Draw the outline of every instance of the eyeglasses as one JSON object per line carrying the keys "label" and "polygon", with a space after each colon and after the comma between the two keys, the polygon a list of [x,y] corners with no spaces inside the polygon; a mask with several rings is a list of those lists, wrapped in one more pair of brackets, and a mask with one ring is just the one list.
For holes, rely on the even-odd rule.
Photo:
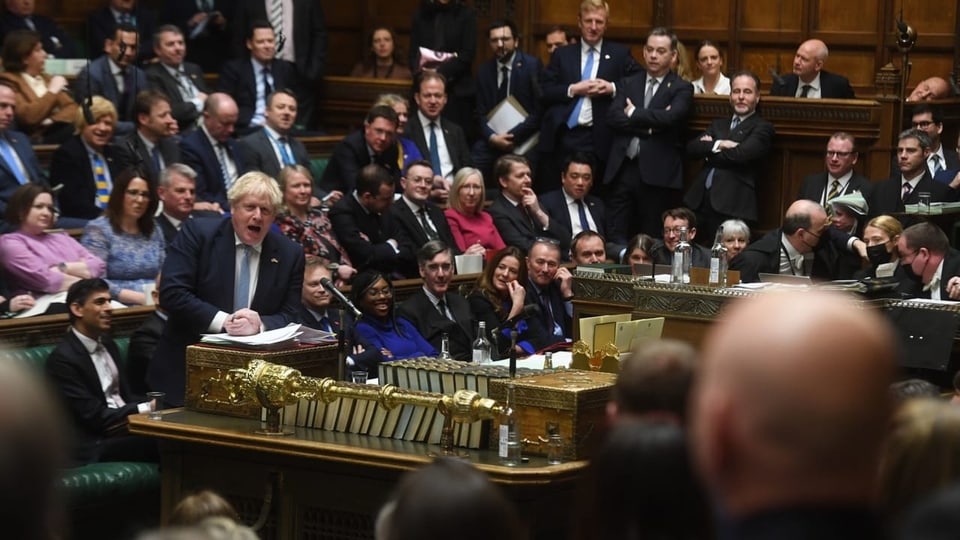
{"label": "eyeglasses", "polygon": [[126,195],[132,198],[138,198],[140,197],[148,199],[150,198],[151,194],[149,191],[143,191],[132,189],[128,189],[124,191]]}
{"label": "eyeglasses", "polygon": [[841,158],[846,158],[850,156],[856,152],[852,151],[847,152],[835,151],[831,151],[829,150],[825,153],[828,158],[836,157]]}
{"label": "eyeglasses", "polygon": [[389,287],[379,289],[368,289],[365,293],[366,296],[370,298],[379,298],[377,297],[391,298],[393,295],[393,290]]}
{"label": "eyeglasses", "polygon": [[930,121],[918,121],[920,122],[916,122],[912,123],[912,126],[917,129],[925,129],[934,124],[934,122]]}
{"label": "eyeglasses", "polygon": [[691,230],[687,227],[678,227],[666,228],[666,226],[663,230],[663,234],[666,235],[671,234],[678,235],[681,233],[681,229],[684,229]]}

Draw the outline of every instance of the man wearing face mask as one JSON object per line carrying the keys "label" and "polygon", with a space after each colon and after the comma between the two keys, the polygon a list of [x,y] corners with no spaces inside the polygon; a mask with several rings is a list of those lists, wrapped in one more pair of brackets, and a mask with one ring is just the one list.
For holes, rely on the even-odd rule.
{"label": "man wearing face mask", "polygon": [[960,300],[960,252],[952,248],[946,235],[938,226],[928,222],[920,222],[905,229],[897,242],[901,265],[908,278],[923,284],[922,289],[913,296],[935,300]]}
{"label": "man wearing face mask", "polygon": [[787,211],[781,228],[771,231],[758,241],[751,244],[730,262],[730,269],[741,271],[741,281],[747,283],[759,281],[759,274],[763,273],[812,277],[819,280],[850,279],[853,271],[840,261],[849,253],[857,253],[864,258],[866,254],[866,244],[859,240],[830,226],[830,221],[823,207],[812,201],[803,199],[794,202]]}

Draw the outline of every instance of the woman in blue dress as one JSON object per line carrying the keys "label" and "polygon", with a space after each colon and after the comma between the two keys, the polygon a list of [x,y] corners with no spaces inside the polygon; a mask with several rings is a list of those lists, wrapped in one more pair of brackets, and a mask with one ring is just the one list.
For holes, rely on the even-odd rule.
{"label": "woman in blue dress", "polygon": [[[422,356],[437,357],[437,352],[431,344],[427,342],[413,325],[404,319],[396,317],[392,284],[387,277],[373,270],[366,270],[357,275],[352,282],[351,291],[351,299],[363,315],[356,327],[356,333],[375,347],[380,353],[375,357],[376,363]],[[376,365],[372,366],[362,366],[371,371],[376,371]]]}
{"label": "woman in blue dress", "polygon": [[116,177],[104,215],[89,222],[85,228],[81,243],[92,253],[106,262],[107,269],[104,277],[109,284],[112,297],[123,304],[146,304],[144,285],[153,284],[165,259],[165,241],[153,218],[159,203],[152,188],[136,169],[126,169]]}

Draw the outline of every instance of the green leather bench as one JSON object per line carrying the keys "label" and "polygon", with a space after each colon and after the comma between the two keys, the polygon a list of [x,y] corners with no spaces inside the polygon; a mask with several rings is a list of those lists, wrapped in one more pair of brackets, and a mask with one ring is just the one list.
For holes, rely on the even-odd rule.
{"label": "green leather bench", "polygon": [[[156,463],[124,462],[106,462],[91,464],[64,470],[62,476],[62,486],[71,520],[71,538],[98,538],[128,537],[130,533],[146,527],[155,527],[159,521],[161,477]],[[46,360],[56,346],[44,345],[0,353],[0,361],[11,361],[20,362],[42,373]],[[121,355],[120,362],[125,362],[129,345],[129,337],[120,337],[115,340]]]}

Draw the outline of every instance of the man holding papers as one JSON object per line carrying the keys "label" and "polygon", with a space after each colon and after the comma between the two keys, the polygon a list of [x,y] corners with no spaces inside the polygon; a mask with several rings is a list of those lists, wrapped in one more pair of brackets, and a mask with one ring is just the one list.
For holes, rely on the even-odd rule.
{"label": "man holding papers", "polygon": [[251,172],[239,177],[228,193],[232,215],[230,219],[193,219],[185,224],[169,249],[162,272],[159,301],[169,313],[168,324],[147,372],[147,382],[151,389],[166,392],[168,405],[182,406],[185,387],[185,347],[198,341],[201,333],[228,333],[235,336],[253,335],[265,330],[279,328],[297,320],[304,272],[303,248],[270,229],[283,196],[274,180],[261,172]]}
{"label": "man holding papers", "polygon": [[[497,158],[506,153],[516,153],[533,158],[535,154],[522,151],[526,143],[538,133],[540,124],[540,91],[538,77],[543,67],[540,60],[518,49],[519,39],[515,23],[506,19],[493,21],[488,30],[490,46],[496,57],[478,68],[477,85],[477,107],[480,119],[480,132],[484,136],[474,144],[472,151],[474,166],[481,170],[488,183],[488,187],[492,186],[492,167]],[[511,101],[503,103],[509,97],[513,97]]]}

